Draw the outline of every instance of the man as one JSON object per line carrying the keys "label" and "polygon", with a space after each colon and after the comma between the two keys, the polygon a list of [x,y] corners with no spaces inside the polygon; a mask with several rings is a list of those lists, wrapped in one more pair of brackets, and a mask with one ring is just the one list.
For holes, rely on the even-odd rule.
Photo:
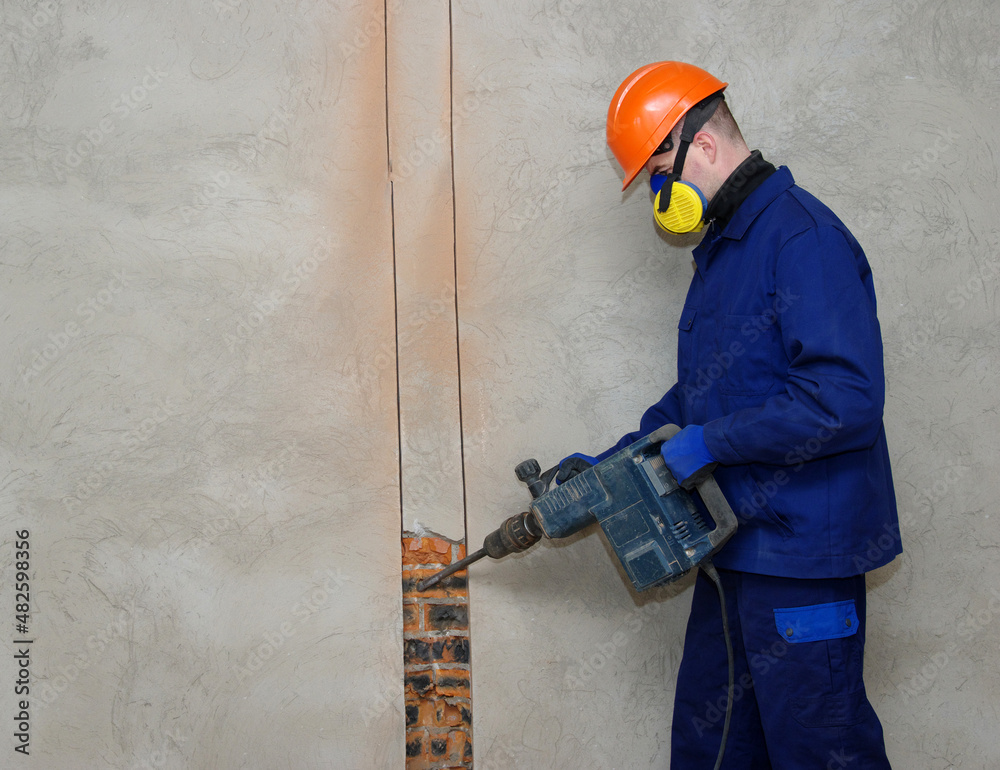
{"label": "man", "polygon": [[[881,725],[867,698],[862,678],[865,631],[865,571],[887,564],[902,550],[883,423],[884,379],[881,342],[871,271],[861,246],[831,210],[796,185],[788,168],[777,168],[749,150],[722,96],[727,84],[689,63],[661,62],[638,69],[619,88],[608,112],[608,144],[625,171],[624,190],[644,168],[652,176],[655,221],[672,232],[690,232],[707,222],[707,231],[693,254],[696,267],[678,325],[678,382],[642,416],[639,429],[590,461],[600,461],[664,424],[675,423],[684,429],[662,448],[668,467],[683,484],[711,470],[741,522],[738,531],[715,557],[725,590],[736,662],[734,711],[722,767],[732,769],[888,768]],[[718,595],[706,576],[698,574],[677,685],[672,732],[672,768],[683,770],[712,768],[721,743],[729,672]]]}

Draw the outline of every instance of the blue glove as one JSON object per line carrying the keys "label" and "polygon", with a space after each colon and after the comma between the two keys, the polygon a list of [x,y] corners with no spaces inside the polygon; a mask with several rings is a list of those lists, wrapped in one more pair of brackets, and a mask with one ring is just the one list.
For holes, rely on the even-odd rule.
{"label": "blue glove", "polygon": [[580,453],[573,453],[559,462],[559,470],[556,476],[556,484],[558,485],[566,481],[598,463],[596,458]]}
{"label": "blue glove", "polygon": [[710,452],[704,440],[702,426],[690,424],[661,446],[661,453],[668,468],[674,476],[679,485],[689,490],[693,488],[712,472],[717,462]]}

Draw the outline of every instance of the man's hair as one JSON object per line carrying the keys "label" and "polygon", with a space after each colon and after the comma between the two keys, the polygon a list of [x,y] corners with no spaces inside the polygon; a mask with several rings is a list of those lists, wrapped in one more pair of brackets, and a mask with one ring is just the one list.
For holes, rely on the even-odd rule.
{"label": "man's hair", "polygon": [[710,119],[706,122],[706,127],[712,130],[720,135],[730,142],[736,144],[746,144],[739,127],[734,118],[728,106],[727,102],[723,99],[719,104],[716,110]]}
{"label": "man's hair", "polygon": [[[728,106],[727,102],[723,99],[718,105],[712,116],[706,123],[702,130],[706,129],[729,142],[735,144],[746,144],[741,132]],[[678,146],[684,121],[680,120],[670,133],[674,146]]]}

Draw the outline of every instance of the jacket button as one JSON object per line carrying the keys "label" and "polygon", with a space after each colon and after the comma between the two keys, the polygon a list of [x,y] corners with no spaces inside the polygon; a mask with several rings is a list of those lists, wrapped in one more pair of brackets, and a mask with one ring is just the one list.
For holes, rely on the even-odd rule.
{"label": "jacket button", "polygon": [[848,617],[845,621],[846,627],[851,627],[852,623],[851,619],[849,618]]}
{"label": "jacket button", "polygon": [[786,632],[786,636],[791,637],[793,634],[793,629],[791,628],[787,628],[785,634]]}

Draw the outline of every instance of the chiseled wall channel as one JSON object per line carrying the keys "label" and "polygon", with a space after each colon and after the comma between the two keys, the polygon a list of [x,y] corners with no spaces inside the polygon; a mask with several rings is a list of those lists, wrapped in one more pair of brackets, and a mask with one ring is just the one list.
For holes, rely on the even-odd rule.
{"label": "chiseled wall channel", "polygon": [[[691,271],[688,249],[656,234],[643,184],[621,195],[619,172],[603,142],[606,105],[618,82],[641,63],[668,58],[692,60],[729,81],[732,107],[749,141],[840,214],[866,248],[876,276],[887,362],[887,423],[907,552],[869,578],[868,680],[895,766],[942,770],[1000,765],[991,715],[998,657],[997,465],[996,296],[1000,273],[995,115],[1000,11],[989,2],[795,3],[521,0],[414,5],[416,0],[292,5],[243,0],[162,4],[113,2],[3,6],[2,241],[4,412],[0,427],[1,596],[9,631],[0,638],[0,680],[16,682],[16,533],[30,531],[30,760],[46,767],[403,767],[405,736],[400,536],[418,525],[471,546],[528,499],[512,468],[528,456],[550,464],[571,451],[598,451],[617,439],[672,382],[676,322]],[[470,570],[469,608],[475,766],[483,769],[666,767],[670,710],[691,581],[637,596],[626,587],[604,542],[593,532]],[[7,688],[0,713],[14,725],[20,698]],[[11,758],[18,741],[9,728],[0,747]]]}

